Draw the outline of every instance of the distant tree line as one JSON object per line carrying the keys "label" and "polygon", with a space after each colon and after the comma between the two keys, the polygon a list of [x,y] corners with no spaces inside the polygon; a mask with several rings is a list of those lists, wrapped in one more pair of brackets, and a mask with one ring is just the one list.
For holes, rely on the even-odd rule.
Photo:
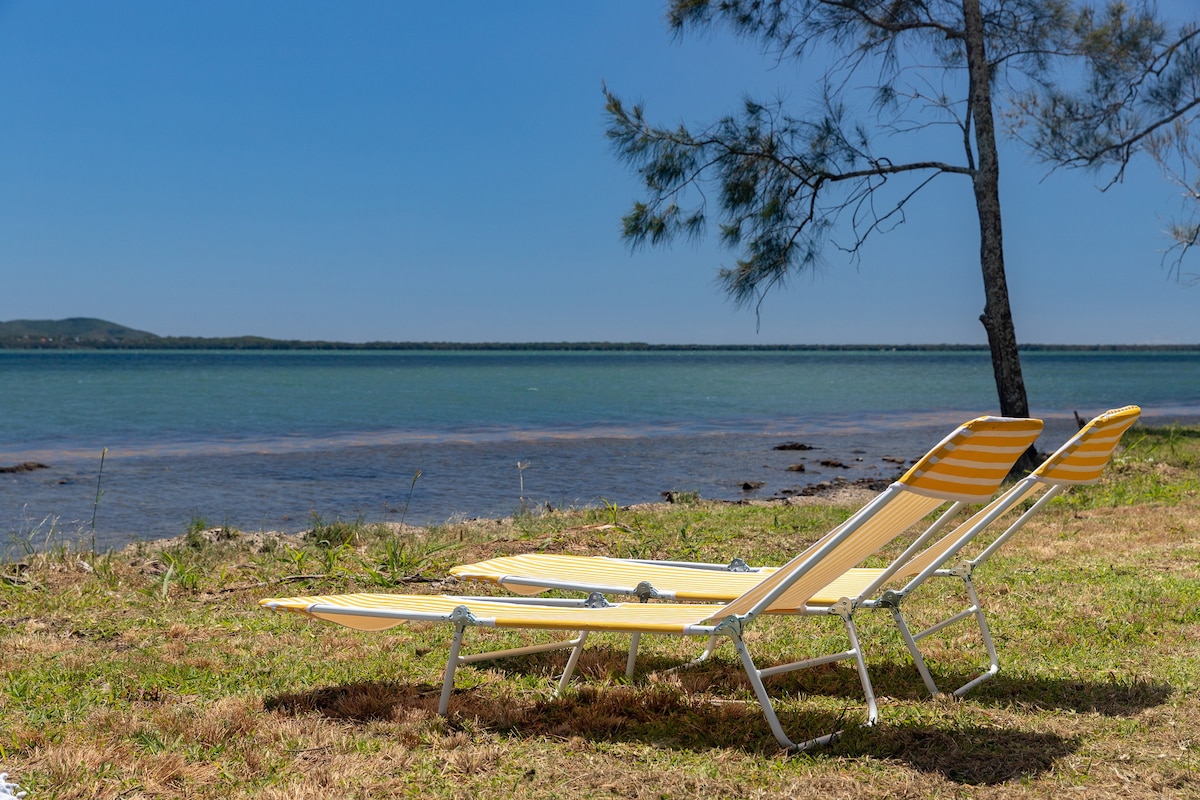
{"label": "distant tree line", "polygon": [[[941,344],[764,344],[654,344],[639,342],[397,342],[382,341],[358,343],[315,340],[280,340],[255,336],[217,337],[165,337],[94,318],[74,318],[54,321],[0,321],[0,349],[25,350],[232,350],[257,351],[622,351],[987,351],[987,345]],[[1019,346],[1026,351],[1064,350],[1083,351],[1159,351],[1200,349],[1199,345],[1074,345],[1029,344]]]}
{"label": "distant tree line", "polygon": [[[0,337],[0,350],[37,350],[41,351],[94,350],[119,351],[147,350],[290,351],[450,351],[630,352],[714,352],[723,351],[746,352],[989,352],[988,345],[946,344],[778,344],[764,345],[742,344],[709,345],[703,344],[655,344],[635,342],[372,342],[360,343],[296,340],[278,340],[249,337],[158,337],[150,340],[120,341],[58,339],[42,341],[16,337]],[[1026,352],[1053,351],[1114,352],[1131,351],[1190,351],[1200,349],[1200,345],[1079,345],[1023,344],[1019,349]]]}

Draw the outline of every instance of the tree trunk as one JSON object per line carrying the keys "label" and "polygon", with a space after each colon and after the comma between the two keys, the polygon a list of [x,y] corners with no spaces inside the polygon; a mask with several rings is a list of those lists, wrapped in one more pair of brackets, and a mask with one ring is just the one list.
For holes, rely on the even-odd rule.
{"label": "tree trunk", "polygon": [[[980,229],[981,266],[986,305],[980,319],[987,333],[1001,415],[1013,417],[1029,417],[1029,409],[1009,299],[1004,265],[999,184],[999,162],[992,102],[990,72],[985,45],[983,23],[979,0],[963,0],[964,31],[969,83],[969,99],[977,162],[973,178],[973,186]],[[1032,447],[1017,463],[1013,470],[1026,472],[1037,466],[1037,454]]]}

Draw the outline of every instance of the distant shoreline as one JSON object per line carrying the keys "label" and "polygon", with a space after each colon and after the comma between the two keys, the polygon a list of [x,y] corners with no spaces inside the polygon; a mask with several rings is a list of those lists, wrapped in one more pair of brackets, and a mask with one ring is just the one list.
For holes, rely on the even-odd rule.
{"label": "distant shoreline", "polygon": [[[0,340],[0,351],[202,351],[286,352],[292,351],[399,352],[751,352],[989,352],[987,345],[932,344],[928,345],[830,344],[818,345],[783,344],[763,345],[731,344],[720,345],[599,342],[521,342],[517,343],[401,342],[346,343],[325,341],[213,339],[164,337],[152,342],[74,342],[52,341],[39,342]],[[1073,345],[1027,344],[1017,347],[1022,352],[1200,352],[1200,344],[1182,345]]]}
{"label": "distant shoreline", "polygon": [[[694,352],[734,351],[739,352],[894,352],[989,352],[986,344],[659,344],[639,342],[511,342],[378,341],[359,343],[316,340],[284,340],[253,336],[211,337],[186,337],[162,336],[94,318],[72,318],[58,321],[0,321],[0,350],[219,350],[264,351],[313,350],[324,351],[535,351]],[[1106,344],[1084,345],[1047,344],[1020,344],[1017,349],[1024,352],[1053,351],[1084,352],[1163,352],[1200,350],[1200,343],[1187,344]]]}
{"label": "distant shoreline", "polygon": [[[0,340],[0,350],[75,351],[125,351],[198,350],[271,352],[276,351],[326,351],[369,352],[392,351],[479,352],[522,351],[539,352],[879,352],[990,352],[987,345],[938,344],[920,345],[838,344],[782,344],[760,345],[736,344],[665,344],[602,342],[486,342],[482,343],[456,342],[379,342],[353,343],[324,341],[212,339],[164,337],[156,341],[132,343],[108,342],[35,342]],[[1200,344],[1162,345],[1080,345],[1024,344],[1017,347],[1020,352],[1179,352],[1200,351]]]}

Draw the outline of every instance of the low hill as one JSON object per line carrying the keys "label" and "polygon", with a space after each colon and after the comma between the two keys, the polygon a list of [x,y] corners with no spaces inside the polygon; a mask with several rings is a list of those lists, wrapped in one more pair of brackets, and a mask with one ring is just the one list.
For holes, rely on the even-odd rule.
{"label": "low hill", "polygon": [[55,347],[126,345],[137,344],[151,346],[161,338],[154,334],[126,327],[118,324],[95,318],[70,318],[62,320],[17,320],[6,322],[0,321],[0,346],[42,346]]}

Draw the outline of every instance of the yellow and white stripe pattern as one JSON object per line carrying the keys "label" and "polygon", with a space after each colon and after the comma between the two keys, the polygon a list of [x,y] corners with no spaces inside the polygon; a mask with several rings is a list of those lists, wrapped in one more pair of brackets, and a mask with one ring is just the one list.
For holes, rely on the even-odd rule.
{"label": "yellow and white stripe pattern", "polygon": [[921,554],[907,563],[897,574],[902,576],[917,575],[929,565],[941,563],[952,556],[962,531],[969,530],[988,515],[994,507],[1004,506],[1014,510],[1055,484],[1062,487],[1095,482],[1109,463],[1123,435],[1136,421],[1140,415],[1140,408],[1132,405],[1108,411],[1096,417],[1046,459],[1042,465]]}
{"label": "yellow and white stripe pattern", "polygon": [[1053,484],[1072,485],[1092,483],[1099,479],[1112,457],[1123,435],[1139,418],[1141,410],[1136,404],[1108,411],[1094,418],[1032,474],[1040,479]]}
{"label": "yellow and white stripe pattern", "polygon": [[366,631],[384,630],[407,621],[452,621],[452,616],[459,608],[466,608],[472,616],[471,625],[487,627],[578,631],[576,630],[686,634],[691,628],[699,627],[723,609],[720,605],[654,603],[621,603],[598,608],[563,607],[505,602],[499,600],[443,595],[412,595],[358,593],[342,595],[322,595],[260,600],[261,607],[292,612]]}
{"label": "yellow and white stripe pattern", "polygon": [[[771,613],[796,613],[805,608],[818,593],[868,557],[942,505],[946,501],[901,490],[896,484],[877,500],[878,508],[866,507],[853,517],[729,604],[722,615],[744,615],[760,604],[779,586],[789,584],[782,594],[770,602],[764,611]],[[860,526],[824,557],[810,564],[813,553],[832,537],[840,535],[847,525],[856,524]]]}
{"label": "yellow and white stripe pattern", "polygon": [[1043,427],[1042,420],[993,417],[980,417],[960,427],[911,468],[899,481],[912,491],[946,499],[979,502],[987,499],[994,493],[1020,455],[1033,444]]}
{"label": "yellow and white stripe pattern", "polygon": [[[500,557],[481,562],[453,567],[449,573],[456,578],[497,584],[516,594],[534,595],[553,588],[595,591],[605,594],[636,595],[638,585],[644,581],[656,588],[666,588],[657,595],[663,599],[696,600],[731,600],[761,581],[773,568],[764,571],[738,572],[661,564],[645,564],[617,558],[534,553]],[[547,580],[545,584],[535,583],[539,578]]]}
{"label": "yellow and white stripe pattern", "polygon": [[[452,569],[452,573],[461,579],[495,583],[518,595],[535,595],[553,588],[593,591],[611,595],[633,595],[642,581],[658,589],[657,597],[667,600],[715,602],[729,602],[743,594],[780,568],[767,566],[749,573],[630,561],[600,556],[584,556],[549,554],[525,554],[497,558]],[[848,570],[820,589],[809,600],[810,605],[829,606],[846,597],[857,598],[884,572],[883,568],[855,568]],[[541,578],[556,586],[530,585]]]}

